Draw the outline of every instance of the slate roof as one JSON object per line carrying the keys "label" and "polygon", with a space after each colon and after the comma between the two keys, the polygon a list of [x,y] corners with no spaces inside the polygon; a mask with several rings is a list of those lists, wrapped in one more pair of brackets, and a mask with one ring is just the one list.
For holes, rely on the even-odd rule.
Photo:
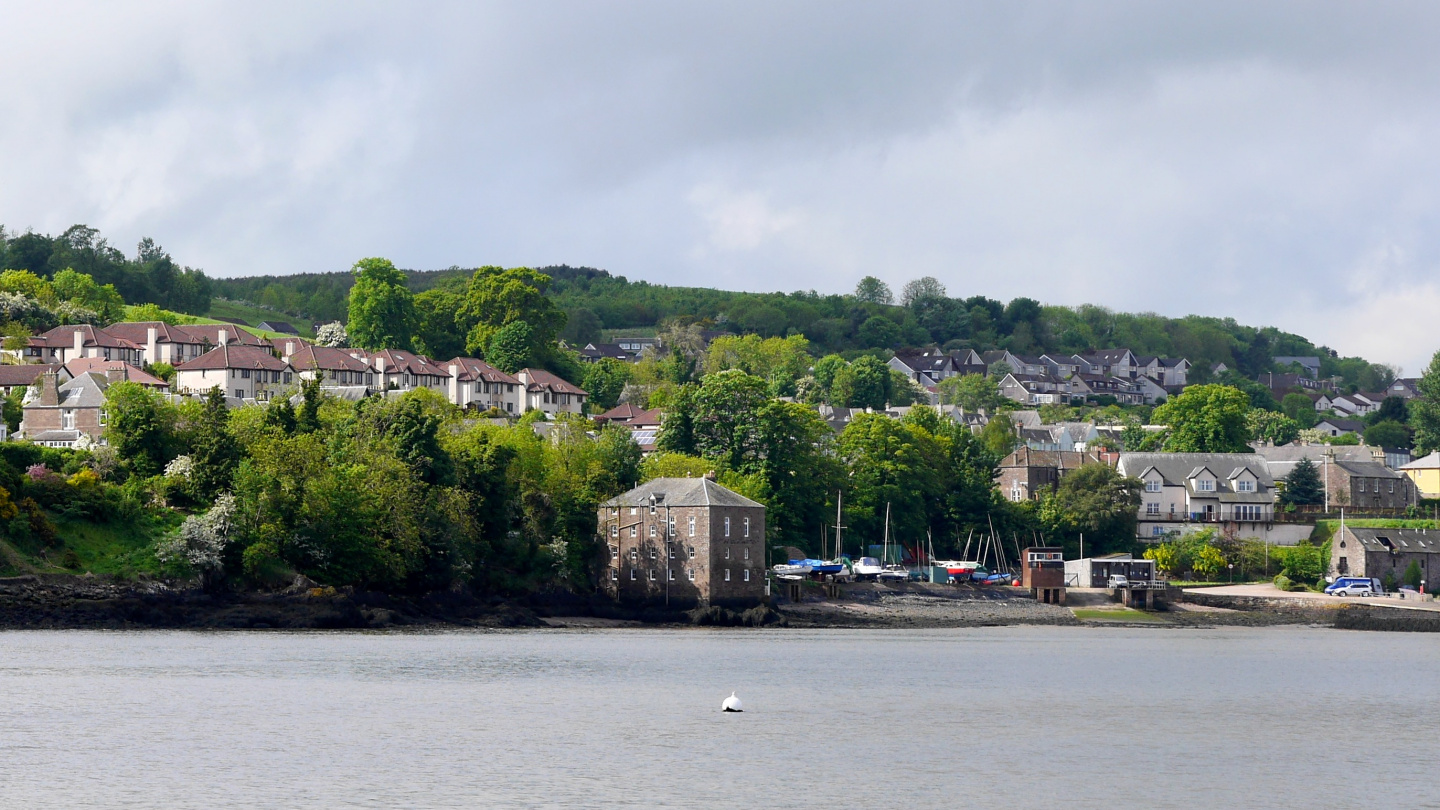
{"label": "slate roof", "polygon": [[1403,470],[1409,469],[1416,470],[1440,469],[1440,451],[1436,451],[1424,457],[1412,461],[1399,468]]}
{"label": "slate roof", "polygon": [[287,322],[279,321],[267,321],[259,324],[258,328],[262,330],[292,335],[297,335],[298,331],[294,326]]}
{"label": "slate roof", "polygon": [[109,386],[104,373],[88,372],[67,381],[58,387],[58,405],[52,406],[40,405],[38,398],[26,403],[24,407],[28,409],[39,408],[101,408],[105,402],[105,390]]}
{"label": "slate roof", "polygon": [[223,369],[259,369],[281,371],[291,368],[285,362],[273,356],[269,350],[257,346],[228,344],[216,348],[175,368],[177,372]]}
{"label": "slate roof", "polygon": [[1433,533],[1420,529],[1358,528],[1346,525],[1344,534],[1358,542],[1367,551],[1387,553],[1392,550],[1404,553],[1440,553],[1440,531]]}
{"label": "slate roof", "polygon": [[1401,473],[1390,469],[1383,464],[1371,460],[1361,461],[1344,461],[1336,460],[1333,465],[1356,477],[1396,479],[1406,477]]}
{"label": "slate roof", "polygon": [[65,368],[73,377],[89,372],[97,372],[103,374],[110,370],[119,369],[125,371],[125,380],[153,387],[168,388],[168,384],[162,379],[120,360],[106,360],[102,358],[87,357],[72,359],[65,364]]}
{"label": "slate roof", "polygon": [[610,507],[649,506],[651,493],[663,497],[656,505],[681,506],[728,506],[765,508],[762,504],[745,497],[707,478],[656,478],[601,504]]}
{"label": "slate roof", "polygon": [[609,343],[591,343],[579,351],[582,356],[598,359],[608,358],[628,361],[632,359],[632,355],[617,344]]}
{"label": "slate roof", "polygon": [[1341,431],[1354,432],[1363,432],[1365,425],[1362,421],[1333,418],[1327,418],[1319,421],[1316,426],[1327,424]]}
{"label": "slate roof", "polygon": [[[1262,489],[1274,488],[1274,480],[1268,469],[1264,458],[1260,454],[1184,453],[1121,453],[1119,470],[1129,476],[1139,477],[1153,467],[1162,477],[1167,485],[1176,486],[1188,485],[1188,480],[1194,472],[1202,468],[1210,470],[1217,478],[1217,490],[1224,492],[1238,468],[1246,468],[1255,475]],[[1203,497],[1210,493],[1195,493]]]}
{"label": "slate roof", "polygon": [[930,355],[918,353],[896,353],[893,358],[912,370],[921,371],[941,372],[958,366],[958,362],[953,358],[947,355]]}

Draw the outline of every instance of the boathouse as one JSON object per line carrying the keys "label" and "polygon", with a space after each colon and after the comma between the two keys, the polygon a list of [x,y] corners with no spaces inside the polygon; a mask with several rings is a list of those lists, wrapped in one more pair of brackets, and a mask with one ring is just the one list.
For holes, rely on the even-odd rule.
{"label": "boathouse", "polygon": [[1058,547],[1031,547],[1024,550],[1022,557],[1022,587],[1029,588],[1032,596],[1042,603],[1051,604],[1065,604],[1065,566],[1062,549]]}

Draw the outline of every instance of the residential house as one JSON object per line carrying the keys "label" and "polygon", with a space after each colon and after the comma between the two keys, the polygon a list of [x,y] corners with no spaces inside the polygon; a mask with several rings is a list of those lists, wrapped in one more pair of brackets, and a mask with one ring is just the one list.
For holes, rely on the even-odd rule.
{"label": "residential house", "polygon": [[359,387],[369,390],[376,390],[375,373],[366,361],[341,349],[310,344],[282,343],[282,361],[290,365],[295,373],[303,380],[319,380],[322,388]]}
{"label": "residential house", "polygon": [[986,375],[987,368],[981,355],[972,349],[949,351],[950,356],[955,359],[960,375],[973,374]]}
{"label": "residential house", "polygon": [[1284,369],[1292,365],[1300,366],[1304,374],[1313,379],[1319,380],[1321,366],[1321,361],[1319,357],[1311,356],[1278,356],[1273,358],[1273,363],[1275,367]]}
{"label": "residential house", "polygon": [[1049,376],[1049,369],[1048,364],[1039,357],[1023,357],[1004,350],[986,352],[981,356],[987,370],[998,363],[1006,363],[1015,374],[1023,376]]}
{"label": "residential house", "polygon": [[589,343],[579,351],[580,359],[585,362],[597,362],[602,359],[613,359],[626,362],[633,362],[637,358],[622,348],[617,344],[611,343]]}
{"label": "residential house", "polygon": [[[1111,375],[1100,375],[1081,373],[1069,378],[1071,395],[1078,401],[1103,396],[1113,397],[1117,403],[1127,405],[1140,404],[1146,401],[1145,389],[1132,379]],[[1166,394],[1164,388],[1158,388],[1160,395]]]}
{"label": "residential house", "polygon": [[540,410],[551,416],[561,413],[583,414],[585,401],[588,396],[588,392],[543,369],[534,369],[526,368],[519,371],[516,375],[517,380],[524,386],[524,410]]}
{"label": "residential house", "polygon": [[1145,483],[1140,510],[1138,532],[1141,538],[1160,538],[1171,532],[1187,530],[1189,524],[1226,523],[1242,533],[1257,531],[1257,524],[1272,522],[1274,513],[1275,487],[1264,458],[1256,454],[1163,453],[1121,453],[1117,468],[1123,475],[1139,478]]}
{"label": "residential house", "polygon": [[1313,428],[1329,436],[1335,437],[1355,433],[1363,433],[1365,426],[1361,421],[1336,418],[1327,418],[1319,421]]}
{"label": "residential house", "polygon": [[1264,372],[1258,376],[1257,381],[1269,389],[1277,400],[1283,398],[1286,394],[1298,391],[1303,393],[1320,392],[1325,392],[1330,390],[1327,382],[1317,380],[1305,374]]}
{"label": "residential house", "polygon": [[765,596],[766,546],[765,506],[723,487],[707,476],[702,478],[657,478],[601,504],[597,512],[598,532],[608,549],[601,587],[617,600],[641,604],[750,606],[757,603]]}
{"label": "residential house", "polygon": [[1419,378],[1400,378],[1393,381],[1386,391],[1387,395],[1392,396],[1396,396],[1408,400],[1413,399],[1419,396]]}
{"label": "residential house", "polygon": [[1136,357],[1137,377],[1148,378],[1163,388],[1172,390],[1183,389],[1187,384],[1190,362],[1182,358],[1165,358],[1153,356]]}
{"label": "residential house", "polygon": [[1400,471],[1412,480],[1419,497],[1426,498],[1440,498],[1440,450],[1401,466]]}
{"label": "residential house", "polygon": [[1057,378],[1047,374],[1021,374],[1012,372],[1004,376],[999,385],[1001,394],[1007,398],[1026,405],[1065,404],[1071,401],[1071,385],[1069,381]]}
{"label": "residential house", "polygon": [[426,388],[442,395],[448,395],[450,373],[425,356],[402,350],[384,350],[368,354],[360,350],[349,350],[352,355],[367,362],[375,376],[374,389],[378,391],[408,391],[420,388]]}
{"label": "residential house", "polygon": [[1078,355],[1074,358],[1081,363],[1081,371],[1085,374],[1124,377],[1135,377],[1139,370],[1139,364],[1135,355],[1129,349],[1111,349],[1095,352],[1088,355]]}
{"label": "residential house", "polygon": [[[16,437],[49,447],[72,448],[86,440],[102,442],[106,423],[105,396],[110,380],[105,373],[88,372],[61,383],[59,372],[45,372],[40,375],[38,393],[28,394],[22,408],[23,417]],[[119,371],[110,373],[118,379]]]}
{"label": "residential house", "polygon": [[1330,494],[1330,504],[1368,510],[1403,510],[1416,503],[1418,499],[1414,483],[1408,476],[1375,460],[1336,460],[1321,464],[1322,477]]}
{"label": "residential house", "polygon": [[17,388],[27,388],[36,383],[43,373],[59,373],[61,384],[74,376],[62,364],[24,364],[18,365],[6,364],[0,366],[0,391],[7,397]]}
{"label": "residential house", "polygon": [[257,328],[263,331],[271,332],[290,335],[299,335],[298,329],[288,322],[280,321],[264,321],[259,324]]}
{"label": "residential house", "polygon": [[1342,417],[1355,416],[1363,416],[1377,410],[1384,396],[1375,399],[1362,393],[1334,395],[1331,399],[1331,409]]}
{"label": "residential house", "polygon": [[956,357],[936,351],[920,353],[914,352],[898,352],[888,360],[889,367],[900,372],[924,388],[933,389],[943,380],[963,373],[961,364]]}
{"label": "residential house", "polygon": [[1406,529],[1360,528],[1343,523],[1331,541],[1330,570],[1334,575],[1368,577],[1401,581],[1412,562],[1420,569],[1422,580],[1432,584],[1436,579],[1431,573],[1440,563],[1440,530],[1432,534],[1429,529]]}
{"label": "residential house", "polygon": [[268,349],[253,345],[222,343],[218,347],[195,359],[176,367],[175,390],[182,394],[205,394],[217,387],[227,396],[240,400],[268,401],[294,384],[294,368],[273,355]]}
{"label": "residential house", "polygon": [[1051,375],[1062,379],[1068,379],[1084,371],[1088,372],[1090,365],[1073,356],[1042,354],[1039,359],[1043,362]]}
{"label": "residential house", "polygon": [[638,358],[649,348],[652,352],[663,348],[662,340],[655,337],[616,337],[613,342],[633,357]]}
{"label": "residential house", "polygon": [[1026,447],[1020,447],[1000,462],[995,484],[1002,496],[1014,502],[1040,499],[1043,494],[1054,491],[1065,474],[1087,463],[1102,462],[1100,455],[1093,452],[1079,452],[1068,450],[1037,450]]}
{"label": "residential house", "polygon": [[151,365],[162,363],[176,366],[200,356],[211,347],[202,334],[189,332],[186,328],[156,321],[152,322],[134,322],[113,324],[103,329],[107,334],[124,340],[141,348],[141,359],[137,365]]}
{"label": "residential house", "polygon": [[630,403],[623,403],[613,408],[592,418],[597,425],[613,424],[618,425],[633,425],[658,426],[660,422],[661,411],[657,409],[652,410],[643,408]]}
{"label": "residential house", "polygon": [[[143,353],[139,346],[131,341],[117,337],[98,327],[87,324],[59,326],[31,339],[29,348],[40,348],[39,361],[45,363],[65,363],[77,357],[98,357],[107,360],[119,360],[136,365],[143,364]],[[27,349],[27,360],[31,357]]]}
{"label": "residential house", "polygon": [[146,387],[168,392],[169,384],[164,380],[124,361],[90,357],[71,359],[64,367],[70,377],[77,377],[88,372],[97,372],[106,376],[113,381],[125,381],[134,382]]}
{"label": "residential house", "polygon": [[451,402],[463,408],[485,411],[493,409],[516,415],[523,410],[524,396],[520,380],[476,358],[457,357],[445,364],[449,374],[449,397]]}

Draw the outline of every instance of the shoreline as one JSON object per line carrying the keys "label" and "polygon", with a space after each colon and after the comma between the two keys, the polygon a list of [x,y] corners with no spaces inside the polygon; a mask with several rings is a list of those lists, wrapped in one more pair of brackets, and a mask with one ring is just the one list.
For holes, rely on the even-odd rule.
{"label": "shoreline", "polygon": [[1364,630],[1440,632],[1440,613],[1405,611],[1354,603],[1332,604],[1312,600],[1205,597],[1152,612],[1129,611],[1094,593],[1075,593],[1067,606],[1040,604],[1019,588],[962,588],[916,584],[847,586],[841,598],[820,598],[816,592],[796,603],[782,598],[742,613],[715,608],[689,610],[629,609],[601,599],[570,594],[543,594],[522,600],[480,597],[459,591],[407,596],[319,587],[306,581],[279,592],[211,593],[177,589],[158,581],[124,581],[103,577],[50,575],[0,578],[0,630],[39,629],[194,629],[198,630],[472,628],[585,629],[710,626],[783,627],[793,629],[932,629],[1007,626],[1141,627],[1149,629],[1193,629],[1295,625]]}

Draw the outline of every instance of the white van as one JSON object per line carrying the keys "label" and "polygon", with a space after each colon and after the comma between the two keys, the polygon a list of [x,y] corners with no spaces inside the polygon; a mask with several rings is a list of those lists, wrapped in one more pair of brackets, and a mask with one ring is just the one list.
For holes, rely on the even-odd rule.
{"label": "white van", "polygon": [[1379,580],[1374,578],[1350,577],[1341,577],[1325,589],[1325,593],[1339,597],[1352,596],[1364,597],[1381,595],[1385,592],[1383,586]]}

